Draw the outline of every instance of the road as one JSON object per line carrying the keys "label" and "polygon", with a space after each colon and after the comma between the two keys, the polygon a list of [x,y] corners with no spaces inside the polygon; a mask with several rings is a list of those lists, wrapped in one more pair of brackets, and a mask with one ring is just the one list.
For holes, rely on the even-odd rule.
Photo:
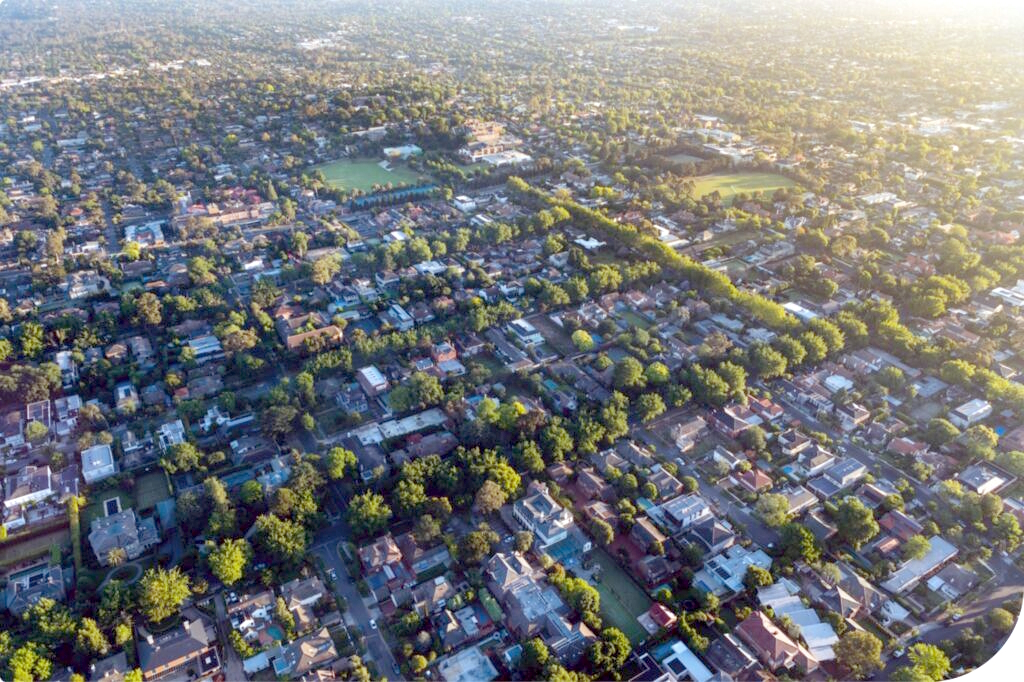
{"label": "road", "polygon": [[228,635],[231,629],[227,616],[223,593],[219,593],[214,596],[214,601],[216,612],[216,627],[221,645],[221,660],[222,668],[227,680],[247,680],[240,657],[232,645]]}
{"label": "road", "polygon": [[364,635],[366,644],[370,654],[366,659],[376,661],[378,678],[386,677],[394,674],[398,666],[380,631],[370,626],[370,619],[375,618],[380,622],[379,613],[372,615],[365,605],[353,579],[349,574],[345,563],[338,554],[338,544],[347,539],[344,526],[338,523],[321,531],[316,538],[317,543],[312,548],[315,554],[322,559],[327,569],[334,569],[337,575],[334,588],[347,602],[348,612],[355,620]]}

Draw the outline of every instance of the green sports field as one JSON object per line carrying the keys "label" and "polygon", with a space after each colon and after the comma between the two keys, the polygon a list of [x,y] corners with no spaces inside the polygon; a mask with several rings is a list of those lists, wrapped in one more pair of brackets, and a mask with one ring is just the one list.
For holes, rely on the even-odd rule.
{"label": "green sports field", "polygon": [[607,623],[619,629],[635,644],[643,640],[648,635],[636,619],[650,608],[652,601],[644,591],[623,570],[614,559],[602,549],[597,549],[593,555],[594,562],[601,566],[601,581],[594,584],[600,595],[600,614]]}
{"label": "green sports field", "polygon": [[331,186],[344,191],[359,190],[369,193],[377,186],[384,186],[389,183],[396,187],[403,183],[412,184],[431,181],[430,176],[417,173],[401,162],[390,162],[390,171],[380,166],[381,160],[367,158],[365,159],[345,159],[317,166],[316,169],[322,171],[327,181]]}
{"label": "green sports field", "polygon": [[758,192],[771,193],[778,189],[795,187],[795,183],[787,177],[773,173],[751,172],[742,172],[738,173],[718,173],[694,178],[695,186],[694,196],[702,197],[718,191],[723,202],[730,203],[735,195],[739,193],[752,194]]}

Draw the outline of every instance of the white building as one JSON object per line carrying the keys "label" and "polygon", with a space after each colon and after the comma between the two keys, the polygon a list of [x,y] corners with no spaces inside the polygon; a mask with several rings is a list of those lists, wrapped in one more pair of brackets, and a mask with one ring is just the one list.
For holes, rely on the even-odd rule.
{"label": "white building", "polygon": [[180,419],[163,424],[156,430],[157,441],[161,451],[166,452],[170,447],[186,442],[185,428],[181,420]]}
{"label": "white building", "polygon": [[567,538],[569,530],[574,524],[573,515],[552,498],[545,484],[535,481],[529,485],[527,496],[516,501],[513,506],[513,516],[526,529],[534,533],[538,549],[544,549]]}
{"label": "white building", "polygon": [[512,337],[525,345],[530,346],[539,345],[544,343],[544,338],[532,324],[523,319],[516,319],[507,324],[507,330]]}
{"label": "white building", "polygon": [[98,444],[86,449],[81,452],[82,470],[82,475],[85,481],[90,484],[114,475],[119,470],[114,460],[112,450],[108,444]]}
{"label": "white building", "polygon": [[964,429],[978,423],[987,417],[992,413],[992,406],[988,401],[981,399],[973,399],[951,411],[949,414],[949,421],[959,428]]}
{"label": "white building", "polygon": [[385,391],[389,388],[389,383],[381,371],[375,366],[371,365],[359,369],[356,373],[356,380],[370,398],[376,396]]}

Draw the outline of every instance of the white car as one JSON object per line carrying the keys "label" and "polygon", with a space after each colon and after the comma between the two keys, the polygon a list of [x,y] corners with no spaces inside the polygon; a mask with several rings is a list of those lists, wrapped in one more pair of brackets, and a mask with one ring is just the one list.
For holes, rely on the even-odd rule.
{"label": "white car", "polygon": [[369,621],[371,629],[376,630],[377,628],[377,624],[375,619],[372,619]]}

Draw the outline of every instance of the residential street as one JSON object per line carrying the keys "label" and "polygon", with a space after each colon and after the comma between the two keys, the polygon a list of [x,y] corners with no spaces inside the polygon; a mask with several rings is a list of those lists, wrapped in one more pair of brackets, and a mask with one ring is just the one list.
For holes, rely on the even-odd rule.
{"label": "residential street", "polygon": [[345,563],[338,554],[338,544],[346,540],[345,529],[339,522],[320,532],[312,549],[323,561],[328,570],[333,568],[337,574],[335,589],[347,602],[349,612],[364,635],[369,654],[365,659],[376,661],[379,676],[394,679],[398,669],[397,664],[379,630],[371,627],[370,620],[375,617],[380,624],[379,613],[371,614],[364,603],[355,583],[349,574]]}

